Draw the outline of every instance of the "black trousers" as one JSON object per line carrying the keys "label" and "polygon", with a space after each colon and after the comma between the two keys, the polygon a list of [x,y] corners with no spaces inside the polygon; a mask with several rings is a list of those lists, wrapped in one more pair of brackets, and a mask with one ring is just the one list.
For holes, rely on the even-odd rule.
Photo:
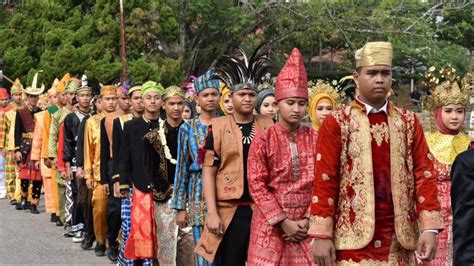
{"label": "black trousers", "polygon": [[[121,222],[122,224],[121,215],[121,198],[115,198],[114,193],[113,182],[109,186],[109,192],[107,210],[107,236],[108,242],[110,247],[116,248],[118,245],[117,241],[119,232],[121,228]],[[111,178],[112,160],[110,160],[108,166],[109,171],[107,172]]]}
{"label": "black trousers", "polygon": [[[35,199],[39,199],[40,197],[41,192],[42,182],[41,180],[37,181],[36,180],[32,181],[32,198]],[[25,179],[21,179],[20,185],[21,187],[22,196],[25,197],[27,197],[29,184],[30,184],[30,180]]]}
{"label": "black trousers", "polygon": [[86,184],[86,180],[84,179],[78,179],[78,191],[77,200],[78,204],[82,206],[84,221],[84,226],[83,231],[86,237],[95,238],[93,221],[92,204],[92,200],[93,190],[88,189]]}
{"label": "black trousers", "polygon": [[237,209],[235,214],[225,233],[216,255],[216,265],[227,266],[245,266],[250,237],[250,231],[252,216],[252,209],[246,205],[240,205]]}
{"label": "black trousers", "polygon": [[85,223],[84,213],[83,202],[80,202],[78,199],[79,192],[80,180],[76,178],[76,172],[73,172],[73,179],[71,182],[71,186],[73,202],[72,221],[72,225],[76,225],[81,223]]}

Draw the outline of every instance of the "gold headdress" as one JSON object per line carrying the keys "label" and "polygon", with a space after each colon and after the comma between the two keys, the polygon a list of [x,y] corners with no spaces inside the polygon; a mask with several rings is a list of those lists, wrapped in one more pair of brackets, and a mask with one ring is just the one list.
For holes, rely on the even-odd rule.
{"label": "gold headdress", "polygon": [[431,66],[425,75],[426,79],[425,83],[430,89],[431,95],[423,97],[423,104],[428,110],[433,111],[441,107],[451,104],[458,104],[467,106],[472,88],[472,74],[468,73],[462,81],[456,74],[456,69],[449,66],[442,67],[437,73],[435,66]]}
{"label": "gold headdress", "polygon": [[184,100],[184,94],[181,88],[177,86],[170,86],[166,88],[164,93],[163,96],[163,101],[164,101],[174,96],[179,96],[183,98]]}
{"label": "gold headdress", "polygon": [[49,97],[57,93],[56,88],[59,83],[59,81],[56,77],[51,87],[47,92],[47,93]]}
{"label": "gold headdress", "polygon": [[392,64],[393,52],[393,48],[391,42],[368,42],[362,48],[357,50],[355,54],[356,68],[361,67],[379,65],[386,65],[391,66]]}
{"label": "gold headdress", "polygon": [[325,94],[329,97],[336,103],[340,103],[345,96],[343,92],[340,92],[334,87],[337,86],[338,82],[334,80],[331,84],[327,81],[321,80],[317,80],[315,84],[312,80],[308,82],[308,91],[310,98],[310,100],[314,98],[316,95],[321,94]]}
{"label": "gold headdress", "polygon": [[326,81],[321,80],[317,80],[315,84],[312,80],[308,82],[309,106],[308,114],[312,122],[314,129],[318,130],[320,125],[319,121],[316,117],[315,111],[317,106],[321,99],[329,99],[334,109],[338,104],[340,104],[345,96],[345,93],[337,90],[334,86],[338,86],[338,82],[334,80],[332,84]]}
{"label": "gold headdress", "polygon": [[274,91],[276,79],[275,77],[271,77],[271,75],[270,73],[266,73],[261,79],[261,80],[257,88],[258,93],[259,92],[266,89],[273,89]]}
{"label": "gold headdress", "polygon": [[102,86],[100,90],[100,95],[103,96],[110,95],[117,96],[116,86],[114,85],[104,85],[106,86]]}

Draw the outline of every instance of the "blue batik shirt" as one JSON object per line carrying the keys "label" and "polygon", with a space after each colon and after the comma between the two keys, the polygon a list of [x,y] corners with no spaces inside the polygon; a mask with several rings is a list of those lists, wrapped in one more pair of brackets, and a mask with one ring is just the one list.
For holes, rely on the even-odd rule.
{"label": "blue batik shirt", "polygon": [[198,158],[198,150],[203,147],[207,132],[207,125],[202,124],[198,116],[180,125],[178,136],[178,151],[176,169],[175,174],[173,195],[169,203],[170,208],[178,210],[188,210],[188,221],[191,226],[200,226],[204,225],[206,207],[202,195],[202,179],[201,172],[202,168]]}

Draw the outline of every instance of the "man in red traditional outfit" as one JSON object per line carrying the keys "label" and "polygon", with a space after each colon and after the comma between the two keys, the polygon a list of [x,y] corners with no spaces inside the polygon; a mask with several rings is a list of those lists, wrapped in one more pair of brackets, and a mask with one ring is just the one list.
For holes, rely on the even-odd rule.
{"label": "man in red traditional outfit", "polygon": [[366,264],[389,265],[399,264],[403,265],[414,264],[414,250],[418,261],[429,261],[434,258],[436,249],[436,233],[444,227],[440,217],[440,205],[437,199],[436,173],[433,167],[433,157],[429,152],[422,127],[414,113],[396,107],[390,102],[386,100],[391,84],[392,77],[391,64],[393,53],[391,42],[370,42],[356,52],[356,69],[353,75],[359,92],[358,97],[348,106],[339,108],[330,116],[326,118],[319,132],[317,147],[317,160],[312,198],[309,235],[314,237],[312,248],[315,262],[321,265],[348,265]]}
{"label": "man in red traditional outfit", "polygon": [[313,261],[311,252],[310,239],[307,234],[309,226],[311,189],[314,178],[314,170],[316,158],[315,148],[317,136],[317,132],[311,128],[300,125],[301,119],[305,116],[308,105],[307,75],[300,51],[295,48],[291,54],[285,66],[278,75],[275,87],[276,91],[275,98],[278,102],[280,114],[278,123],[266,131],[256,135],[249,152],[248,165],[248,178],[250,194],[255,203],[251,227],[249,252],[247,261],[249,265],[311,265]]}
{"label": "man in red traditional outfit", "polygon": [[24,92],[27,96],[26,107],[18,110],[15,120],[15,131],[14,135],[15,149],[15,159],[19,166],[20,170],[19,177],[21,181],[21,202],[20,207],[25,210],[27,207],[27,198],[30,181],[32,181],[32,199],[30,211],[34,214],[39,214],[38,207],[42,184],[42,178],[39,169],[36,168],[33,161],[31,161],[31,154],[33,135],[35,124],[34,114],[41,110],[37,108],[38,97],[44,90],[44,85],[37,89],[37,81],[38,73],[36,73],[33,79],[32,86],[27,88]]}

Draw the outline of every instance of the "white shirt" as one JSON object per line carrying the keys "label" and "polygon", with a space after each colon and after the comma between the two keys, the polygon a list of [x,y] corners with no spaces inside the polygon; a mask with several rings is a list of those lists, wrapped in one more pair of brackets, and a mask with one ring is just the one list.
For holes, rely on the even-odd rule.
{"label": "white shirt", "polygon": [[376,113],[385,112],[388,116],[387,106],[388,108],[388,101],[386,100],[384,104],[381,108],[378,109],[364,102],[358,97],[356,97],[358,101],[359,101],[365,105],[366,112],[367,116],[369,113]]}

